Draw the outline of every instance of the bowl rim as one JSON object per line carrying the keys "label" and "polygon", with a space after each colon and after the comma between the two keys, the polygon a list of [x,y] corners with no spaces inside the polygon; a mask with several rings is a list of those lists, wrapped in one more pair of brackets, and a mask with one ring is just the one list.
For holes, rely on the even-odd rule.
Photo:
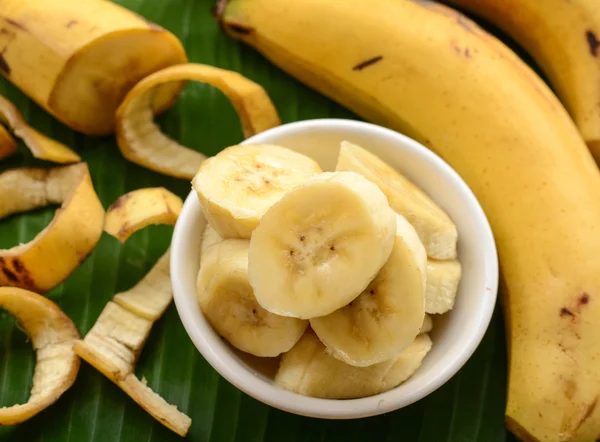
{"label": "bowl rim", "polygon": [[240,364],[233,354],[221,351],[213,346],[211,335],[202,332],[203,325],[195,322],[188,308],[185,290],[178,275],[182,268],[183,253],[177,251],[186,247],[184,231],[189,228],[190,221],[187,215],[192,210],[191,205],[199,204],[193,188],[188,195],[174,229],[171,246],[171,268],[173,295],[178,314],[188,335],[197,349],[211,366],[223,377],[241,391],[266,404],[288,412],[309,417],[333,419],[347,419],[373,416],[389,412],[409,405],[425,397],[446,383],[461,369],[477,348],[489,326],[496,303],[499,276],[497,251],[492,231],[486,216],[474,194],[457,172],[440,157],[416,141],[398,132],[370,123],[353,120],[325,118],[299,121],[285,124],[272,128],[246,139],[240,144],[267,143],[272,136],[284,133],[288,136],[294,133],[314,130],[335,125],[339,129],[348,129],[379,133],[396,139],[403,148],[421,156],[444,174],[444,180],[451,182],[462,199],[466,199],[476,223],[482,229],[486,288],[490,288],[478,314],[477,325],[470,337],[455,355],[450,363],[440,369],[437,375],[422,383],[410,397],[394,395],[395,389],[369,397],[343,400],[323,399],[305,396],[287,391],[262,379]]}

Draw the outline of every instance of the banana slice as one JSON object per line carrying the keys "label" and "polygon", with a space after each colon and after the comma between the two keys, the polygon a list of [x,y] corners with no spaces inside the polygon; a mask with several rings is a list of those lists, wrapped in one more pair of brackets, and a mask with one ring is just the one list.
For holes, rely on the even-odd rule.
{"label": "banana slice", "polygon": [[202,240],[201,245],[201,257],[205,255],[206,250],[212,246],[219,243],[223,240],[210,224],[207,223],[204,231]]}
{"label": "banana slice", "polygon": [[205,158],[203,154],[187,148],[162,133],[159,127],[154,121],[153,102],[163,94],[168,93],[170,84],[188,80],[203,82],[215,87],[225,94],[239,115],[245,138],[279,125],[280,121],[276,110],[264,89],[259,85],[237,73],[202,64],[181,64],[161,70],[143,79],[128,93],[116,114],[116,132],[118,145],[124,157],[133,162],[160,173],[186,179],[192,178]]}
{"label": "banana slice", "polygon": [[222,238],[245,238],[249,239],[264,213],[289,190],[322,172],[319,165],[313,160],[303,155],[282,147],[271,145],[240,145],[227,148],[202,164],[192,183],[199,197],[205,217]]}
{"label": "banana slice", "polygon": [[[82,341],[76,342],[74,349],[77,354],[115,383],[135,401],[158,421],[181,436],[185,436],[191,424],[191,419],[151,390],[146,384],[135,377],[134,370],[136,362],[153,324],[161,316],[172,301],[172,296],[169,267],[169,250],[157,262],[146,276],[128,291],[116,294],[112,301],[108,303],[92,328]],[[131,192],[120,197],[107,212],[107,226],[109,233],[121,240],[150,224],[161,223],[174,224],[182,206],[182,200],[164,189],[149,188]]]}
{"label": "banana slice", "polygon": [[433,328],[433,323],[432,318],[429,314],[425,314],[423,322],[419,334],[425,333],[429,333]]}
{"label": "banana slice", "polygon": [[359,296],[347,305],[326,316],[311,319],[310,323],[313,330],[334,357],[350,365],[362,367],[369,366],[390,359],[412,343],[423,325],[425,301],[424,295],[427,258],[425,250],[414,228],[401,215],[396,215],[396,235],[391,255],[376,277]]}
{"label": "banana slice", "polygon": [[342,142],[336,170],[343,171],[353,171],[359,173],[379,186],[388,199],[390,206],[398,213],[402,215],[413,225],[420,237],[429,257],[437,259],[456,259],[457,229],[447,214],[422,191],[407,179],[375,155],[360,147],[346,141]]}
{"label": "banana slice", "polygon": [[50,169],[13,169],[0,174],[0,219],[15,214],[52,204],[62,204],[50,224],[28,243],[16,246],[10,249],[0,250],[0,286],[7,285],[34,290],[42,293],[50,290],[67,278],[87,257],[94,249],[101,237],[104,220],[104,210],[94,190],[87,164],[81,163]]}
{"label": "banana slice", "polygon": [[216,331],[238,349],[257,356],[274,357],[290,350],[302,335],[308,326],[308,321],[275,315],[263,309],[257,301],[248,280],[248,258],[249,240],[229,239],[208,248],[203,258],[197,281],[199,300],[203,313]]}
{"label": "banana slice", "polygon": [[18,145],[16,141],[4,127],[4,126],[0,125],[0,160],[8,157],[17,151]]}
{"label": "banana slice", "polygon": [[414,374],[431,348],[432,342],[427,334],[418,335],[413,343],[399,354],[388,360],[368,367],[356,367],[346,364],[331,356],[316,335],[309,330],[290,351],[282,356],[280,367],[275,378],[275,383],[281,387],[296,393],[308,396],[330,399],[348,399],[366,397],[381,393],[396,387]]}
{"label": "banana slice", "polygon": [[33,384],[30,397],[27,403],[8,407],[0,408],[0,425],[13,425],[26,421],[56,402],[63,393],[71,387],[75,380],[80,366],[80,360],[73,351],[73,343],[80,338],[76,327],[70,319],[55,303],[35,293],[23,289],[7,287],[0,287],[0,309],[4,309],[16,317],[20,325],[30,338],[38,356],[33,377]]}
{"label": "banana slice", "polygon": [[307,319],[327,315],[351,302],[359,295],[375,277],[390,256],[394,243],[396,227],[396,215],[390,208],[384,195],[378,187],[360,175],[352,172],[331,172],[322,174],[288,192],[283,198],[269,209],[252,235],[249,254],[249,279],[259,303],[267,310],[276,314]]}
{"label": "banana slice", "polygon": [[460,262],[457,260],[439,261],[430,259],[427,263],[427,281],[425,295],[425,312],[432,314],[439,314],[447,312],[453,308],[458,289],[462,271]]}
{"label": "banana slice", "polygon": [[175,224],[183,205],[181,198],[173,194],[164,188],[146,188],[130,192],[117,199],[107,210],[104,228],[105,232],[124,242],[128,239],[130,235],[144,227],[153,224]]}
{"label": "banana slice", "polygon": [[[0,121],[5,124],[12,130],[14,135],[22,140],[36,158],[57,163],[75,163],[81,160],[80,156],[63,144],[50,138],[34,129],[27,124],[15,105],[0,95]],[[4,155],[0,146],[0,159],[10,154],[17,148],[13,141],[12,151],[8,143]],[[3,138],[6,139],[7,133],[3,128],[4,135]]]}

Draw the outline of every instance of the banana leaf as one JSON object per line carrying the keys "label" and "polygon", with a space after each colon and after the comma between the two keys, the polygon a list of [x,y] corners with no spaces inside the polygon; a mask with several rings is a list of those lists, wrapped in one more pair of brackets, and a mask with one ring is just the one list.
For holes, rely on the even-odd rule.
{"label": "banana leaf", "polygon": [[[408,407],[382,416],[350,421],[330,421],[300,417],[271,408],[242,393],[218,375],[193,346],[178,318],[175,308],[171,307],[153,328],[137,366],[137,376],[146,378],[150,387],[194,419],[187,439],[194,442],[223,441],[298,441],[400,441],[497,442],[515,439],[505,430],[503,413],[506,399],[506,354],[501,310],[497,310],[483,342],[462,370],[449,382],[428,397]],[[229,38],[221,32],[211,15],[214,0],[117,0],[120,4],[169,29],[181,39],[192,62],[205,63],[237,71],[264,86],[275,103],[283,122],[328,117],[357,119],[355,115],[298,82],[272,65],[256,52]],[[151,417],[99,372],[84,363],[75,384],[56,404],[24,424],[12,427],[0,427],[0,441],[90,442],[111,441],[176,441],[180,439]],[[92,255],[61,285],[48,294],[73,320],[83,335],[88,332],[108,300],[116,293],[130,288],[147,272],[169,244],[172,227],[154,226],[137,233],[124,245],[105,234]],[[105,208],[124,192],[151,186],[163,186],[184,198],[190,192],[189,182],[163,176],[127,162],[121,155],[113,137],[92,138],[81,135],[63,126],[6,81],[1,80],[0,93],[14,102],[33,126],[77,150],[89,165],[96,190]],[[186,145],[210,155],[242,140],[242,132],[234,110],[221,93],[206,85],[189,84],[174,107],[158,119],[163,130]],[[25,402],[30,392],[35,355],[25,334],[17,328],[13,317],[0,310],[0,407]],[[54,207],[13,217],[0,222],[0,249],[31,240],[52,219]],[[42,164],[23,149],[0,164],[0,171],[14,167]]]}

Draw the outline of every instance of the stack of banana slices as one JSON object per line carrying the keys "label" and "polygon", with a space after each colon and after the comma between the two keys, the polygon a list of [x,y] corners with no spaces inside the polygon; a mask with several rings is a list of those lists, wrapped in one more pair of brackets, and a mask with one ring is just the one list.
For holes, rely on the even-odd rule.
{"label": "stack of banana slices", "polygon": [[323,172],[314,159],[277,145],[241,145],[228,148],[203,163],[192,181],[208,223],[201,247],[201,263],[197,280],[199,302],[204,315],[218,333],[237,349],[261,357],[280,357],[279,369],[275,377],[276,384],[295,393],[321,398],[346,399],[371,396],[396,387],[416,371],[431,348],[432,314],[442,314],[453,307],[461,275],[461,266],[457,259],[457,230],[449,216],[421,190],[375,155],[349,142],[343,141],[335,172]]}

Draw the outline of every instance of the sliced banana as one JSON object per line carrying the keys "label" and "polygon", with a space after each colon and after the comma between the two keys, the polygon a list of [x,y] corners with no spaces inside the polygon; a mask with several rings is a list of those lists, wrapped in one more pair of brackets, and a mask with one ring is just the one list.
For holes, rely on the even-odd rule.
{"label": "sliced banana", "polygon": [[283,147],[271,145],[239,145],[230,147],[202,163],[192,183],[199,197],[205,217],[222,238],[245,238],[249,239],[265,212],[289,190],[322,172],[319,165],[308,157]]}
{"label": "sliced banana", "polygon": [[75,380],[80,366],[80,361],[73,349],[73,345],[80,337],[76,327],[69,317],[55,303],[40,295],[26,290],[10,287],[0,287],[0,309],[4,309],[16,317],[21,327],[30,338],[37,357],[33,378],[31,393],[27,403],[6,407],[0,407],[0,425],[13,425],[26,421],[56,402],[63,393],[71,387]]}
{"label": "sliced banana", "polygon": [[427,260],[426,252],[414,228],[401,215],[396,215],[397,224],[395,241],[390,257],[374,279],[359,296],[347,305],[326,316],[310,319],[311,327],[333,356],[348,364],[361,367],[369,366],[390,359],[412,343],[419,333],[424,320],[425,292],[425,275]]}
{"label": "sliced banana", "polygon": [[249,265],[249,279],[259,303],[272,313],[306,319],[327,315],[349,303],[359,295],[375,277],[390,256],[394,242],[396,227],[396,214],[390,208],[384,195],[378,187],[360,175],[352,172],[331,172],[322,174],[290,191],[265,214],[250,240]]}
{"label": "sliced banana", "polygon": [[433,322],[432,318],[429,314],[425,314],[421,328],[419,334],[425,333],[429,333],[433,328]]}
{"label": "sliced banana", "polygon": [[425,312],[432,314],[439,314],[447,312],[453,308],[458,289],[462,271],[460,262],[456,260],[440,261],[430,259],[427,263],[427,281],[425,295]]}
{"label": "sliced banana", "polygon": [[342,143],[336,170],[341,171],[353,171],[359,173],[378,185],[388,199],[390,206],[397,212],[405,217],[414,226],[426,249],[428,256],[437,259],[456,259],[457,229],[447,214],[420,189],[378,157],[357,145],[344,141]]}
{"label": "sliced banana", "polygon": [[275,383],[285,389],[307,396],[330,399],[350,399],[371,396],[392,389],[405,381],[414,374],[431,348],[432,342],[427,334],[418,335],[413,343],[396,356],[386,361],[367,367],[356,367],[346,364],[331,356],[325,347],[313,332],[307,331],[293,348],[287,353],[282,356],[280,367],[275,378]]}
{"label": "sliced banana", "polygon": [[217,244],[223,240],[210,224],[207,223],[203,235],[201,245],[201,256],[203,256],[208,248],[216,244]]}
{"label": "sliced banana", "polygon": [[229,239],[221,242],[207,249],[203,257],[197,281],[199,300],[203,313],[216,331],[238,349],[257,356],[274,357],[290,350],[302,335],[308,325],[308,321],[275,315],[267,311],[257,302],[248,280],[248,258],[249,240]]}

